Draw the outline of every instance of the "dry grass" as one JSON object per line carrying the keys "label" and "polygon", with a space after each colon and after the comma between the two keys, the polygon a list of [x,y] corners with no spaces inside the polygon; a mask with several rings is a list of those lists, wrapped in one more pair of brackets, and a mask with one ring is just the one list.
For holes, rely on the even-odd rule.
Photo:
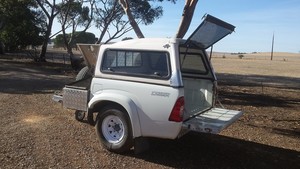
{"label": "dry grass", "polygon": [[278,76],[291,77],[300,78],[300,54],[286,53],[281,53],[277,52],[279,53],[274,53],[272,62],[270,59],[270,53],[243,54],[244,56],[241,60],[238,55],[234,55],[227,53],[215,53],[212,58],[212,63],[217,73],[224,73],[244,75],[259,75],[274,76]]}

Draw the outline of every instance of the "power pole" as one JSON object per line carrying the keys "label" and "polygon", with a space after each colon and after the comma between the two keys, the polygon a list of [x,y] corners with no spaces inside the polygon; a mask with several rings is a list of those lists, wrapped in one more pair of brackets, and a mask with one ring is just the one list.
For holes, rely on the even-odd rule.
{"label": "power pole", "polygon": [[273,32],[272,43],[271,56],[271,60],[273,60],[273,56],[274,42],[274,34]]}

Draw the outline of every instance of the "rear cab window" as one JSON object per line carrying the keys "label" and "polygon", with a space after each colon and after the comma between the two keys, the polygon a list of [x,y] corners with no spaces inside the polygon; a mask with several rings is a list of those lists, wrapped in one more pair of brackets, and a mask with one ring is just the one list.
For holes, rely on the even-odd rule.
{"label": "rear cab window", "polygon": [[193,45],[187,45],[184,43],[179,46],[179,51],[180,69],[183,77],[187,77],[202,78],[207,79],[216,80],[216,78],[213,72],[213,69],[209,60],[207,54],[205,50]]}
{"label": "rear cab window", "polygon": [[169,79],[170,75],[170,66],[169,55],[167,52],[155,51],[141,51],[119,50],[107,50],[104,55],[101,67],[101,72],[106,73],[123,75],[144,77],[153,78]]}
{"label": "rear cab window", "polygon": [[206,75],[208,72],[208,67],[204,59],[205,56],[202,50],[191,49],[183,47],[180,47],[180,58],[181,72],[184,73],[193,74],[197,74]]}

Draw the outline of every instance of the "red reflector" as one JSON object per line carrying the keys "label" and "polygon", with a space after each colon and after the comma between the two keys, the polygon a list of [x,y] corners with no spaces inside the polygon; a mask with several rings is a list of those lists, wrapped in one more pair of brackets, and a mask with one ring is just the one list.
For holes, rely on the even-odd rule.
{"label": "red reflector", "polygon": [[181,98],[178,98],[175,104],[169,117],[169,121],[180,122],[183,120],[184,103],[184,97],[179,97]]}

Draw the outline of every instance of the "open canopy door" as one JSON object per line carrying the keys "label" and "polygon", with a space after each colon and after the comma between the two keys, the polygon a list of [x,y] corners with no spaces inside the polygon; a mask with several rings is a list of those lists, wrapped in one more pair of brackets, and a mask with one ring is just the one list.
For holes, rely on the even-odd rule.
{"label": "open canopy door", "polygon": [[208,48],[223,38],[234,31],[235,27],[235,26],[232,25],[212,16],[208,14],[204,16],[204,20],[203,21],[192,34],[187,40],[186,43],[191,43],[201,48],[206,49]]}

